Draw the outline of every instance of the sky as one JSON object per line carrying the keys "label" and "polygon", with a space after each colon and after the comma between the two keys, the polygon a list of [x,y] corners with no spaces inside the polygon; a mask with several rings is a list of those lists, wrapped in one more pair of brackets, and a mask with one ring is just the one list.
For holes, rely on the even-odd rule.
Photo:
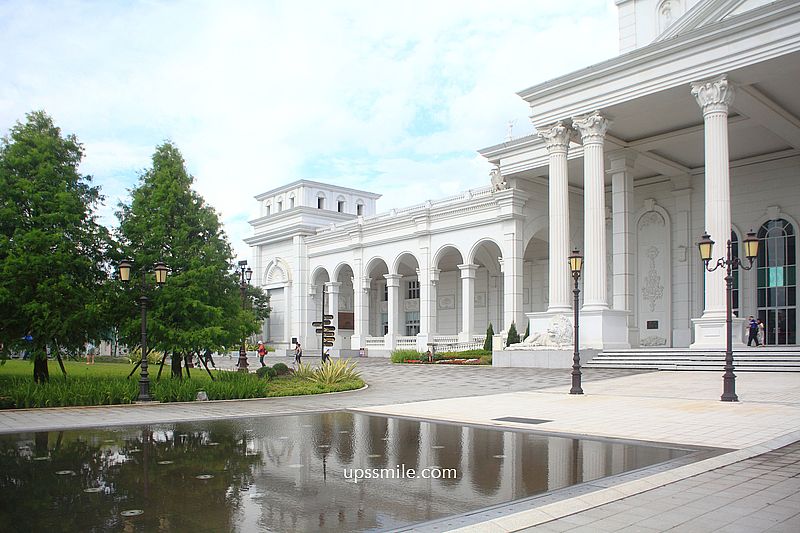
{"label": "sky", "polygon": [[252,257],[243,239],[253,234],[248,222],[258,216],[255,195],[299,179],[309,179],[380,193],[379,212],[488,185],[490,166],[476,150],[534,133],[526,104],[515,92],[617,55],[617,13],[613,0],[383,1],[142,1],[128,0],[66,1],[0,1],[0,136],[32,110],[46,110],[65,134],[75,134],[86,150],[80,171],[91,176],[106,198],[99,211],[104,224],[115,226],[114,211],[149,165],[156,146],[169,139],[179,147],[195,180],[195,189],[217,210],[238,258]]}

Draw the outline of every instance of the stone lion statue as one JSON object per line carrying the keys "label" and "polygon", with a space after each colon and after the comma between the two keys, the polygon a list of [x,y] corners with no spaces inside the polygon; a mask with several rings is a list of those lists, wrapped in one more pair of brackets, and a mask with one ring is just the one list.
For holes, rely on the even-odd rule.
{"label": "stone lion statue", "polygon": [[535,347],[560,347],[572,344],[573,338],[573,328],[572,323],[566,315],[557,315],[551,319],[546,331],[532,333],[520,343],[512,345],[508,348],[525,349],[529,349]]}
{"label": "stone lion statue", "polygon": [[505,190],[508,186],[503,175],[502,176],[501,172],[498,166],[490,171],[490,179],[493,191]]}

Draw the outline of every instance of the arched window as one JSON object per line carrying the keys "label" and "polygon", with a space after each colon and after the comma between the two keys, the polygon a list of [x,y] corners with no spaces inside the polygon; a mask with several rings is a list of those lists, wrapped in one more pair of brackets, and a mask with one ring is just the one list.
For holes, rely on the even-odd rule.
{"label": "arched window", "polygon": [[775,345],[796,344],[796,243],[795,232],[792,224],[782,218],[765,222],[758,231],[759,242],[757,279],[758,285],[757,292],[758,316],[765,324],[765,343]]}
{"label": "arched window", "polygon": [[317,196],[317,208],[320,209],[324,209],[325,207],[325,198],[324,194],[320,192]]}
{"label": "arched window", "polygon": [[337,200],[337,212],[342,213],[344,213],[346,209],[346,202],[343,196],[339,196]]}
{"label": "arched window", "polygon": [[364,203],[360,200],[358,200],[356,204],[356,214],[360,216],[364,216],[365,213],[364,208]]}

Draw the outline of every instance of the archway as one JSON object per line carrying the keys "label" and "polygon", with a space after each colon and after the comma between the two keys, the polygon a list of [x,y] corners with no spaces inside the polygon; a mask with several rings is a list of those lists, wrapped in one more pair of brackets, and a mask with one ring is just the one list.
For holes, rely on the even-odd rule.
{"label": "archway", "polygon": [[[435,254],[433,263],[434,267],[440,271],[437,289],[436,316],[436,327],[437,337],[451,337],[458,334],[461,329],[461,275],[458,266],[464,263],[463,255],[456,246],[448,245],[443,247]],[[447,339],[443,342],[455,342],[455,339]]]}
{"label": "archway", "polygon": [[350,265],[346,264],[342,264],[337,268],[335,276],[336,281],[340,284],[338,288],[337,307],[337,319],[336,346],[345,349],[349,349],[351,345],[350,339],[354,333],[355,325],[354,302],[354,289],[353,282],[354,274]]}
{"label": "archway", "polygon": [[502,253],[500,246],[494,241],[489,239],[484,239],[475,244],[470,254],[471,258],[470,263],[478,266],[475,275],[473,306],[473,330],[476,335],[484,333],[491,322],[496,333],[504,328],[503,317],[504,283],[503,274],[501,269]]}
{"label": "archway", "polygon": [[778,218],[764,223],[758,231],[759,245],[757,264],[757,296],[758,316],[765,326],[765,345],[781,345],[796,344],[797,321],[796,284],[796,233],[793,224],[784,218]]}
{"label": "archway", "polygon": [[420,332],[420,282],[418,273],[419,263],[415,256],[409,252],[404,252],[397,257],[394,264],[394,272],[400,276],[399,285],[398,320],[396,331],[399,335],[408,337],[415,336]]}
{"label": "archway", "polygon": [[373,258],[367,265],[365,270],[367,279],[369,278],[369,287],[370,287],[368,299],[369,305],[368,336],[373,337],[383,337],[388,331],[388,294],[385,275],[389,273],[388,264],[381,258]]}

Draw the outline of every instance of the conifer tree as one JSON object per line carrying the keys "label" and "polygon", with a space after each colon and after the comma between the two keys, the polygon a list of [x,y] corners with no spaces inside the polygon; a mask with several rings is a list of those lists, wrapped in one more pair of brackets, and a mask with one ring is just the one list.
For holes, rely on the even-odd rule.
{"label": "conifer tree", "polygon": [[507,341],[506,346],[510,346],[511,344],[515,344],[520,342],[519,334],[518,333],[514,322],[512,322],[507,336]]}
{"label": "conifer tree", "polygon": [[494,334],[492,323],[490,322],[487,329],[486,336],[483,349],[486,351],[492,351],[492,342]]}
{"label": "conifer tree", "polygon": [[107,279],[108,266],[105,257],[110,245],[109,233],[98,223],[95,209],[102,199],[98,187],[91,186],[91,177],[79,173],[78,168],[83,156],[83,148],[74,135],[65,136],[44,111],[27,113],[25,123],[17,122],[0,142],[0,343],[5,355],[12,350],[29,352],[34,360],[33,377],[36,382],[48,381],[47,350],[59,357],[63,353],[79,353],[88,339],[96,339],[106,325],[101,318],[102,283]]}
{"label": "conifer tree", "polygon": [[[242,338],[260,330],[260,321],[269,311],[262,306],[254,310],[252,304],[243,309],[237,274],[233,273],[232,251],[215,211],[192,187],[194,179],[186,170],[184,160],[177,147],[169,141],[157,147],[152,159],[152,167],[144,172],[137,187],[132,191],[130,205],[120,205],[120,240],[126,253],[138,268],[151,269],[156,262],[163,260],[171,270],[166,284],[156,290],[151,287],[148,294],[151,304],[148,316],[148,345],[158,351],[172,352],[172,376],[181,377],[181,359],[207,349],[218,350],[223,346],[238,346]],[[140,323],[136,313],[129,316],[124,329],[130,342],[135,344]],[[264,303],[263,290],[250,287],[247,300],[253,301],[253,293],[257,293],[256,301]]]}

